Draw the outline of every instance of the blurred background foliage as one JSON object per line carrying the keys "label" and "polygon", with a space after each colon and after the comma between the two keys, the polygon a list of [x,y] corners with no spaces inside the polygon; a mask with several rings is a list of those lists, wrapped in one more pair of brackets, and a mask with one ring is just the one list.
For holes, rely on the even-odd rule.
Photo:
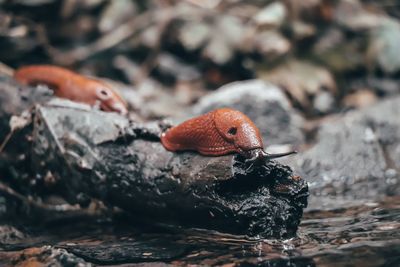
{"label": "blurred background foliage", "polygon": [[[194,103],[209,91],[229,82],[257,78],[269,81],[279,86],[289,97],[294,107],[310,118],[368,105],[383,97],[400,93],[400,58],[398,50],[400,46],[400,3],[395,0],[374,1],[370,0],[285,0],[281,1],[195,0],[178,1],[168,0],[116,0],[0,0],[0,61],[12,67],[30,64],[54,64],[64,66],[89,75],[104,77],[127,84],[150,99],[156,97],[159,104],[167,100],[169,106],[186,106]],[[161,109],[154,117],[162,117],[171,113]]]}

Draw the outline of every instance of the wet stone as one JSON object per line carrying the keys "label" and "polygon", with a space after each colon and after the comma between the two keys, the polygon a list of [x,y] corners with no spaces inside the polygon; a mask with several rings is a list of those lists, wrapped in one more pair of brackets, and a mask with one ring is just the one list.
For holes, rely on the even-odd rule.
{"label": "wet stone", "polygon": [[[318,133],[315,145],[310,149],[299,155],[294,159],[286,159],[293,162],[293,167],[302,175],[309,178],[310,188],[311,193],[315,195],[326,195],[346,197],[350,199],[378,199],[383,196],[398,195],[400,191],[399,175],[400,165],[400,121],[398,117],[400,110],[400,97],[380,102],[373,107],[347,113],[342,118],[322,124]],[[387,178],[388,172],[391,178]]]}

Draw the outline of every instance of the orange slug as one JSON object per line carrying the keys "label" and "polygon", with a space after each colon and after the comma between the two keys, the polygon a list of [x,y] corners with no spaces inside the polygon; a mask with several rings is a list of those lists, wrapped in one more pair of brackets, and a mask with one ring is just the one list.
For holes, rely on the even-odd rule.
{"label": "orange slug", "polygon": [[188,120],[168,130],[161,135],[161,142],[166,149],[170,151],[185,151],[187,150],[196,151],[203,155],[212,156],[219,156],[234,153],[238,153],[247,156],[250,154],[254,155],[258,158],[262,156],[270,159],[285,156],[296,152],[291,152],[279,154],[267,154],[263,149],[263,141],[259,130],[251,120],[245,115],[239,111],[228,108],[217,109],[205,114]]}
{"label": "orange slug", "polygon": [[89,78],[61,67],[46,65],[34,65],[18,68],[14,74],[14,78],[20,83],[26,85],[31,85],[44,84],[53,89],[56,96],[78,102],[82,102],[93,106],[99,103],[101,110],[117,112],[123,114],[127,114],[127,107],[126,103],[118,93],[109,85],[101,81]]}

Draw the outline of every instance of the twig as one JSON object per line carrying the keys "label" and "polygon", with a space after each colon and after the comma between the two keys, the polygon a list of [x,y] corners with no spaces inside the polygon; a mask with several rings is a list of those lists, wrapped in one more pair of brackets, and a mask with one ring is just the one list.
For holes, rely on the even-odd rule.
{"label": "twig", "polygon": [[14,69],[5,64],[1,62],[0,63],[0,73],[10,76],[13,76],[14,72]]}
{"label": "twig", "polygon": [[157,63],[157,59],[160,52],[161,48],[162,37],[166,29],[170,23],[172,19],[172,15],[171,12],[166,12],[166,14],[163,14],[164,16],[158,26],[158,35],[156,39],[155,46],[140,68],[140,72],[139,74],[138,81],[136,81],[136,84],[140,84],[148,77],[150,72],[154,69]]}
{"label": "twig", "polygon": [[29,109],[24,111],[21,115],[17,116],[15,116],[17,115],[11,116],[9,124],[10,128],[10,132],[7,135],[3,141],[0,146],[0,153],[1,153],[15,132],[23,128],[27,125],[32,122],[31,113]]}
{"label": "twig", "polygon": [[5,147],[8,143],[15,131],[11,130],[7,135],[3,141],[0,146],[0,153],[2,153],[2,151],[3,151]]}
{"label": "twig", "polygon": [[91,204],[86,208],[82,208],[79,204],[74,205],[68,204],[53,205],[45,204],[41,202],[25,196],[17,192],[13,189],[4,183],[0,182],[0,191],[14,198],[19,200],[27,205],[43,211],[50,212],[55,212],[60,215],[46,219],[45,217],[44,221],[54,220],[57,219],[71,217],[95,217],[101,215],[111,214],[115,214],[119,210],[108,210],[101,201],[93,198]]}
{"label": "twig", "polygon": [[92,43],[85,46],[74,49],[68,52],[54,51],[50,51],[53,55],[55,63],[56,62],[63,65],[70,65],[80,61],[83,61],[88,58],[96,54],[111,48],[117,45],[128,38],[140,31],[150,22],[152,18],[158,17],[163,15],[163,13],[170,12],[170,9],[164,9],[150,12],[150,10],[140,15],[133,18],[120,26],[114,30],[98,39]]}
{"label": "twig", "polygon": [[56,205],[49,205],[41,203],[25,196],[17,192],[4,183],[0,182],[0,191],[9,195],[25,203],[35,207],[43,210],[58,211],[74,211],[81,210],[81,209],[78,204],[73,206],[68,204]]}

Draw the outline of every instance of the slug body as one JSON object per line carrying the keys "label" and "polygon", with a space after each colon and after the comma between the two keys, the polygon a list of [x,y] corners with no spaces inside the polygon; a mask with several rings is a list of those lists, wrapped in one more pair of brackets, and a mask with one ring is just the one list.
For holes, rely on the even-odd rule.
{"label": "slug body", "polygon": [[218,156],[233,153],[242,153],[257,149],[263,150],[263,141],[259,130],[249,118],[239,111],[227,108],[221,108],[191,119],[175,127],[171,128],[161,135],[161,141],[166,150],[173,151],[194,150],[203,155],[214,156]]}
{"label": "slug body", "polygon": [[45,65],[37,65],[33,66],[22,67],[16,70],[13,77],[20,83],[26,85],[31,85],[44,84],[53,89],[55,95],[61,98],[66,98],[78,102],[82,102],[93,106],[99,103],[101,110],[117,112],[123,114],[127,113],[126,103],[118,93],[109,85],[104,82],[86,77],[66,69],[60,67]]}

